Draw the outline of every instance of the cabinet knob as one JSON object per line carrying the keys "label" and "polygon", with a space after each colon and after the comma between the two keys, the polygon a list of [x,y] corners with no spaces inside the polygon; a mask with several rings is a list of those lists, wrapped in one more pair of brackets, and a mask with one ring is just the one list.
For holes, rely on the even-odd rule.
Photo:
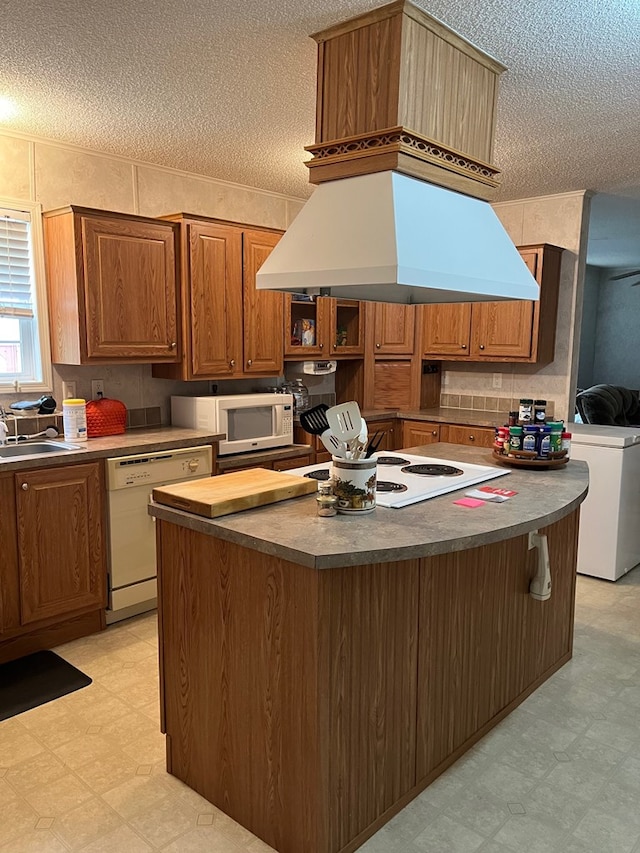
{"label": "cabinet knob", "polygon": [[250,367],[251,367],[252,363],[252,359],[248,359],[247,362],[247,366]]}
{"label": "cabinet knob", "polygon": [[485,346],[484,345],[480,345],[479,348],[480,350],[484,350],[485,348]]}
{"label": "cabinet knob", "polygon": [[475,440],[475,436],[473,435],[469,435],[469,439],[470,441],[474,441]]}
{"label": "cabinet knob", "polygon": [[437,431],[435,430],[433,430],[431,434],[434,436],[437,436]]}
{"label": "cabinet knob", "polygon": [[22,490],[26,491],[30,488],[29,487],[27,483],[23,483],[21,487],[22,489]]}
{"label": "cabinet knob", "polygon": [[381,344],[380,343],[376,343],[376,348],[380,348],[381,346]]}
{"label": "cabinet knob", "polygon": [[466,349],[467,347],[467,345],[465,344],[461,344],[461,349]]}
{"label": "cabinet knob", "polygon": [[324,346],[324,344],[322,343],[320,343],[319,346],[320,349],[322,350]]}
{"label": "cabinet knob", "polygon": [[236,364],[235,359],[231,359],[229,363],[229,365],[232,369]]}
{"label": "cabinet knob", "polygon": [[174,349],[177,347],[177,342],[173,341],[169,343],[169,349],[173,350]]}

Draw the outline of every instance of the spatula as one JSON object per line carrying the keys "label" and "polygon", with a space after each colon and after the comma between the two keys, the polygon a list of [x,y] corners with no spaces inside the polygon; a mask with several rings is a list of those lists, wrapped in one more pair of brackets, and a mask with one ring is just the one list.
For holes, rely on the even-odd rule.
{"label": "spatula", "polygon": [[362,426],[362,419],[359,407],[356,401],[340,404],[328,409],[325,414],[331,432],[351,450],[351,443],[360,433]]}
{"label": "spatula", "polygon": [[315,435],[321,435],[329,429],[329,424],[326,415],[329,406],[324,403],[320,404],[300,413],[300,421],[301,425],[306,432]]}

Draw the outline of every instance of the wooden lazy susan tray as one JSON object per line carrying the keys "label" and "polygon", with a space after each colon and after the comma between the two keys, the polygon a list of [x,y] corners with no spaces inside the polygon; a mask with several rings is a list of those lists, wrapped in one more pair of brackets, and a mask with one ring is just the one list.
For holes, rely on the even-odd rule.
{"label": "wooden lazy susan tray", "polygon": [[515,455],[506,455],[493,452],[493,458],[499,463],[509,467],[514,467],[536,469],[551,469],[563,467],[569,460],[565,450],[554,453],[550,453],[548,457],[539,457],[526,451],[517,451]]}

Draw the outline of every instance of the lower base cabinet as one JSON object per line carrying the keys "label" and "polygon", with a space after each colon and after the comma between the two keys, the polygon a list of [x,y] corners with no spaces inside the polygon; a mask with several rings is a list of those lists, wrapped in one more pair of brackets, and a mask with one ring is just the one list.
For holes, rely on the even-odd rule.
{"label": "lower base cabinet", "polygon": [[103,476],[101,463],[95,463],[29,470],[0,478],[2,509],[0,527],[4,551],[0,574],[0,663],[104,628],[104,613],[106,606],[106,553],[104,537]]}
{"label": "lower base cabinet", "polygon": [[402,447],[420,446],[436,442],[446,442],[465,445],[492,448],[495,440],[495,428],[471,426],[414,420],[403,420],[401,429],[402,433]]}

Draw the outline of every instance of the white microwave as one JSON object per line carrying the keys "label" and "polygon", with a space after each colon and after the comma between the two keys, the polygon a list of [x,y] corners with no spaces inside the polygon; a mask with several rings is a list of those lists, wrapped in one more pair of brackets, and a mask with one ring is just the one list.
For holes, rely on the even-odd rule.
{"label": "white microwave", "polygon": [[284,446],[293,443],[293,396],[288,394],[257,393],[237,395],[196,397],[171,396],[171,421],[173,425],[205,430],[215,433],[226,433],[226,438],[220,441],[218,449],[219,456]]}

